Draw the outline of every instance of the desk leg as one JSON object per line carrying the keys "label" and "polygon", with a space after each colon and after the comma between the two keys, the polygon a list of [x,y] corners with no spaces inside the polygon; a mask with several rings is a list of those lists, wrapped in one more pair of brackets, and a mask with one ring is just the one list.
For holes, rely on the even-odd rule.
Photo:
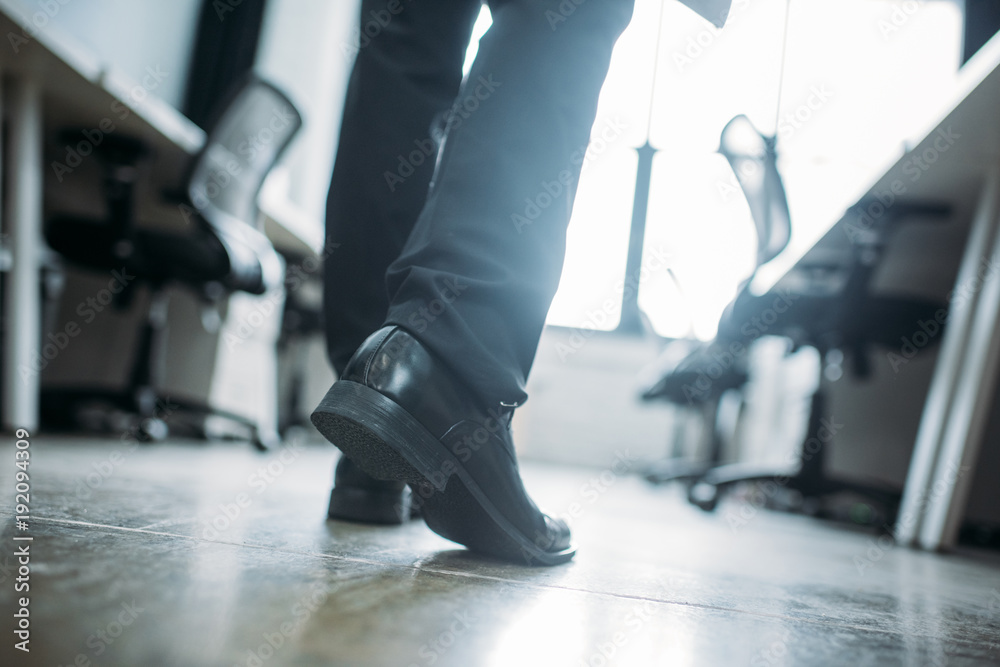
{"label": "desk leg", "polygon": [[934,550],[950,548],[956,540],[972,479],[972,467],[978,454],[989,411],[1000,346],[994,336],[1000,311],[1000,273],[993,262],[1000,262],[1000,236],[997,223],[1000,216],[1000,170],[991,170],[985,181],[956,281],[957,296],[950,305],[949,318],[940,353],[928,394],[907,477],[901,509],[896,528],[896,540],[904,544],[919,543],[924,549]]}
{"label": "desk leg", "polygon": [[12,250],[12,266],[6,285],[7,316],[3,371],[3,425],[9,429],[22,427],[32,431],[38,426],[39,378],[35,356],[39,353],[41,330],[40,260],[42,248],[41,232],[42,210],[42,144],[41,89],[36,79],[17,79],[8,81],[3,101],[8,117],[9,137],[5,165],[8,170],[8,200],[4,211]]}
{"label": "desk leg", "polygon": [[982,278],[966,348],[966,352],[953,402],[952,413],[945,432],[920,535],[920,545],[927,550],[947,549],[954,546],[966,510],[968,497],[991,410],[1000,356],[1000,338],[997,334],[1000,323],[1000,222],[1000,188],[993,183],[993,199],[987,214],[995,235],[983,263],[979,267]]}

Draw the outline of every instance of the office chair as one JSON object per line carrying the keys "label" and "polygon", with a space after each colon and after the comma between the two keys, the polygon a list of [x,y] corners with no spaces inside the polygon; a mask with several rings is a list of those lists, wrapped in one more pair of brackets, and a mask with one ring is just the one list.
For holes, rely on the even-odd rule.
{"label": "office chair", "polygon": [[[167,285],[182,284],[194,292],[206,307],[216,306],[236,291],[259,295],[283,287],[284,263],[258,225],[257,196],[265,178],[301,126],[302,118],[290,100],[276,86],[250,75],[226,101],[208,133],[204,147],[192,161],[182,193],[164,193],[189,224],[184,232],[169,232],[140,228],[133,213],[133,196],[138,164],[147,152],[143,144],[133,138],[109,134],[95,150],[104,167],[104,196],[107,212],[104,220],[64,216],[49,219],[45,232],[49,245],[72,264],[96,270],[124,269],[136,277],[117,297],[117,306],[126,308],[140,283],[148,286],[152,298],[140,336],[126,391],[109,399],[137,418],[135,429],[142,439],[160,439],[168,432],[157,404],[162,400],[156,391],[162,376],[156,358],[166,325]],[[170,399],[170,408],[196,416],[220,415],[250,428],[254,444],[263,450],[276,442],[277,434],[264,432],[253,420],[198,404]],[[60,405],[94,397],[95,392],[73,392],[50,397]],[[69,132],[65,138],[78,141],[80,132]]]}
{"label": "office chair", "polygon": [[[740,388],[748,381],[746,349],[742,344],[734,349],[731,343],[740,341],[721,336],[708,343],[680,340],[671,343],[656,364],[658,379],[642,392],[642,400],[663,400],[677,405],[700,408],[710,435],[709,453],[705,461],[665,460],[650,466],[646,473],[646,478],[655,483],[699,478],[720,462],[724,443],[717,422],[720,401],[726,392]],[[772,260],[786,247],[791,235],[790,216],[784,189],[777,165],[775,138],[760,134],[745,115],[738,115],[728,122],[721,133],[719,153],[727,159],[748,202],[756,232],[757,244],[755,266],[750,276],[743,281],[737,290],[739,295],[748,295],[750,285],[759,268]],[[681,357],[677,353],[678,347],[687,351]]]}
{"label": "office chair", "polygon": [[[870,290],[871,279],[883,257],[888,240],[901,222],[919,219],[947,219],[951,207],[930,202],[897,203],[872,224],[858,229],[845,262],[800,263],[795,269],[800,279],[792,281],[800,285],[794,304],[781,313],[772,312],[775,322],[769,326],[768,333],[791,339],[791,352],[805,345],[817,349],[823,366],[829,363],[834,354],[850,361],[849,370],[863,380],[871,375],[870,353],[875,346],[893,350],[905,336],[911,335],[917,322],[931,320],[948,304],[906,296],[873,294]],[[738,463],[715,466],[699,477],[688,491],[689,501],[708,512],[715,509],[723,493],[740,483],[777,481],[795,500],[793,509],[811,507],[818,514],[824,498],[848,491],[876,504],[863,514],[891,521],[899,501],[899,493],[874,483],[859,483],[831,478],[825,471],[825,453],[831,437],[823,435],[823,419],[826,415],[826,393],[821,382],[812,396],[807,429],[798,463],[784,468]],[[774,294],[757,296],[743,290],[721,317],[717,341],[748,345],[752,342],[742,330],[742,326],[772,306]],[[847,213],[860,217],[872,202],[862,201]],[[928,349],[941,338],[936,335],[921,351]]]}
{"label": "office chair", "polygon": [[[819,508],[823,498],[849,490],[876,504],[883,514],[893,513],[899,494],[879,486],[833,479],[825,473],[825,453],[829,438],[822,435],[823,419],[826,414],[826,394],[821,383],[811,398],[807,430],[797,464],[782,468],[741,463],[720,465],[721,439],[714,421],[722,394],[740,388],[748,381],[745,353],[760,333],[743,326],[768,309],[773,316],[766,333],[790,339],[789,354],[804,346],[816,348],[823,363],[847,350],[854,375],[863,378],[870,376],[869,350],[874,346],[893,347],[921,320],[932,319],[945,304],[903,296],[871,294],[869,287],[890,236],[900,222],[920,218],[942,218],[950,214],[950,208],[932,203],[896,203],[881,218],[868,225],[859,225],[847,256],[840,261],[802,263],[796,266],[798,290],[793,305],[778,314],[772,307],[774,294],[754,295],[749,288],[751,275],[721,317],[716,339],[698,347],[642,394],[646,400],[664,399],[679,404],[698,402],[709,407],[704,414],[713,439],[707,463],[665,462],[647,472],[649,481],[689,480],[688,501],[707,511],[714,510],[723,494],[740,483],[777,481],[799,507]],[[744,118],[738,117],[724,129],[721,153],[727,156],[747,199],[758,235],[757,269],[787,246],[791,228],[786,196],[777,170],[773,139],[759,134]],[[731,362],[706,388],[697,383],[721,357]],[[862,202],[848,212],[860,217],[872,202]]]}

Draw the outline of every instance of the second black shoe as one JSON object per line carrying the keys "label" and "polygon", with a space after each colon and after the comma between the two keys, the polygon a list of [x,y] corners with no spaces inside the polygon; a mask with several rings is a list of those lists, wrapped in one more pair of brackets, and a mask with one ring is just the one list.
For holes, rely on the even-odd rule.
{"label": "second black shoe", "polygon": [[471,392],[420,342],[400,327],[385,327],[368,338],[353,356],[340,380],[335,382],[311,418],[318,430],[364,471],[378,479],[404,481],[412,486],[426,523],[433,531],[474,551],[525,564],[555,565],[570,560],[575,554],[566,523],[543,514],[526,493],[519,472],[510,431],[510,413],[479,407]]}
{"label": "second black shoe", "polygon": [[401,524],[419,514],[410,489],[405,483],[397,481],[384,481],[373,478],[344,456],[337,463],[334,479],[335,483],[331,493],[327,516],[332,519],[375,524]]}

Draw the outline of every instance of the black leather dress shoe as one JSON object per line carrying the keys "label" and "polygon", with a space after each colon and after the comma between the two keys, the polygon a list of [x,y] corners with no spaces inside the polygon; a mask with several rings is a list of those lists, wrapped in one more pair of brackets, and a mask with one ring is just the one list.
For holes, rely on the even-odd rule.
{"label": "black leather dress shoe", "polygon": [[331,492],[328,514],[329,518],[363,523],[382,524],[400,524],[420,514],[412,500],[412,492],[405,483],[398,481],[386,481],[373,478],[352,462],[346,456],[342,456],[338,462],[335,473],[335,484]]}
{"label": "black leather dress shoe", "polygon": [[385,327],[368,338],[353,356],[340,380],[333,385],[311,418],[318,430],[364,471],[378,479],[409,482],[427,524],[433,531],[474,551],[525,564],[555,565],[570,560],[575,554],[566,523],[543,514],[529,498],[521,481],[510,431],[510,412],[479,407],[473,396],[427,348],[400,327]]}

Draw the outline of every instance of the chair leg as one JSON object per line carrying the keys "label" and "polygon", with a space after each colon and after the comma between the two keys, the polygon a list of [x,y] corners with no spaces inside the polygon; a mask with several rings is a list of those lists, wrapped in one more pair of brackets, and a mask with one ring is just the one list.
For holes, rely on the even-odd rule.
{"label": "chair leg", "polygon": [[[140,333],[128,389],[133,409],[139,420],[135,428],[139,438],[146,441],[164,439],[170,432],[165,416],[161,412],[162,397],[158,392],[158,388],[163,386],[165,373],[165,335],[167,328],[169,296],[158,284],[151,287],[150,304],[146,320]],[[265,452],[281,445],[281,437],[272,430],[262,429],[254,420],[208,406],[177,399],[166,401],[173,409],[202,420],[210,416],[218,416],[236,423],[247,429],[247,437],[257,449]],[[204,436],[203,423],[201,429]]]}
{"label": "chair leg", "polygon": [[159,396],[156,392],[156,387],[161,384],[163,375],[162,350],[163,333],[166,325],[167,306],[169,298],[163,290],[154,286],[151,290],[150,304],[146,319],[140,333],[129,383],[128,391],[135,411],[139,420],[137,431],[140,438],[147,440],[160,440],[166,437],[169,431],[166,422],[158,413]]}
{"label": "chair leg", "polygon": [[[720,399],[717,398],[703,405],[703,418],[709,433],[709,443],[707,460],[701,461],[696,461],[676,456],[678,447],[674,447],[675,457],[653,463],[646,470],[643,477],[652,484],[664,484],[675,481],[681,481],[690,482],[701,478],[720,463],[722,455],[723,442],[717,426]],[[681,439],[682,429],[678,427],[674,431],[675,443]]]}
{"label": "chair leg", "polygon": [[840,492],[853,492],[883,506],[890,515],[894,513],[899,501],[899,493],[888,489],[881,489],[876,486],[837,480],[830,477],[825,473],[825,450],[831,435],[825,432],[823,420],[825,413],[826,397],[822,389],[817,389],[812,399],[807,431],[798,463],[785,468],[742,463],[730,464],[713,468],[691,486],[688,493],[689,502],[706,511],[714,511],[722,497],[736,485],[748,482],[772,482],[785,489],[798,492],[804,498],[817,500]]}

